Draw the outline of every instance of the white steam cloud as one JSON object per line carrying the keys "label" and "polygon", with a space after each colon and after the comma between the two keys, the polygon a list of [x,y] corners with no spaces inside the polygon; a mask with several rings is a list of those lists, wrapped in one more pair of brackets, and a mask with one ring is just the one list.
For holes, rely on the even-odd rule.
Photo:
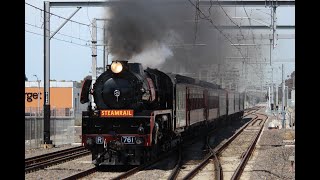
{"label": "white steam cloud", "polygon": [[142,63],[145,69],[147,67],[154,68],[158,68],[164,63],[166,59],[172,57],[173,55],[173,53],[166,44],[157,42],[158,41],[154,41],[150,44],[147,44],[146,46],[141,53],[135,55],[129,60],[132,62]]}

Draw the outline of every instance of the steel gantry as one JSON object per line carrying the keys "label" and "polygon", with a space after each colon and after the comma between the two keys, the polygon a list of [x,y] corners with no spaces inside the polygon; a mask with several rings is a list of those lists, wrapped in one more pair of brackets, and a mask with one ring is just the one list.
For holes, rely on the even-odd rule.
{"label": "steel gantry", "polygon": [[[201,0],[200,2],[199,0],[199,5],[204,6],[221,6],[219,5],[226,6],[271,6],[275,5],[280,6],[295,6],[295,1],[264,1],[217,1]],[[101,1],[83,1],[55,2],[50,2],[52,8],[53,7],[73,7],[77,6],[86,7],[101,7],[118,5],[130,3],[132,3],[135,1],[124,1],[110,0],[105,2]],[[149,0],[144,3],[148,3],[158,5],[179,5],[187,3],[187,2],[176,0],[178,1],[172,0],[160,0],[162,1]]]}

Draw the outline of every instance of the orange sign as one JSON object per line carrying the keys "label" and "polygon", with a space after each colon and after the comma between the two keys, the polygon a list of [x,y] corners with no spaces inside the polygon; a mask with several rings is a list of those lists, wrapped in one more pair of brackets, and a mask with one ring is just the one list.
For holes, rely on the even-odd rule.
{"label": "orange sign", "polygon": [[132,110],[101,110],[100,112],[100,116],[103,117],[133,117],[134,111]]}
{"label": "orange sign", "polygon": [[[69,87],[51,87],[50,90],[50,102],[51,108],[55,107],[56,108],[72,108],[73,99],[73,88]],[[40,106],[42,109],[44,102],[44,95],[43,88],[40,88],[40,93],[38,87],[26,87],[25,90],[25,107],[28,108],[34,108],[38,107],[38,102]]]}

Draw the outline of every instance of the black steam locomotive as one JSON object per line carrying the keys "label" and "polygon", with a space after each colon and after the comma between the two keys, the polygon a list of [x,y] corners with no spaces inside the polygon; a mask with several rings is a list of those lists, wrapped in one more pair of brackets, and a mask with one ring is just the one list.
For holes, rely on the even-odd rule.
{"label": "black steam locomotive", "polygon": [[108,65],[107,70],[99,76],[91,88],[92,80],[89,79],[84,82],[81,94],[81,103],[89,102],[88,110],[82,113],[82,144],[91,151],[93,163],[97,166],[102,165],[138,165],[156,156],[159,152],[168,150],[180,137],[193,132],[199,131],[199,128],[212,126],[227,120],[242,117],[244,106],[244,96],[240,93],[227,91],[214,84],[175,74],[165,73],[155,69],[148,68],[143,70],[142,65],[138,63],[129,63],[126,61],[113,61],[111,65]]}

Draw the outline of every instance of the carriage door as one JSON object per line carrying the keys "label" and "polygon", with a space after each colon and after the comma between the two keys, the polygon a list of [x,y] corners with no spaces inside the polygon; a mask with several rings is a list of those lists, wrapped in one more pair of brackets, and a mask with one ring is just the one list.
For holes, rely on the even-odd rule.
{"label": "carriage door", "polygon": [[177,84],[176,87],[176,128],[182,127],[186,126],[187,118],[186,116],[187,112],[187,104],[186,100],[187,94],[187,89],[185,85]]}

